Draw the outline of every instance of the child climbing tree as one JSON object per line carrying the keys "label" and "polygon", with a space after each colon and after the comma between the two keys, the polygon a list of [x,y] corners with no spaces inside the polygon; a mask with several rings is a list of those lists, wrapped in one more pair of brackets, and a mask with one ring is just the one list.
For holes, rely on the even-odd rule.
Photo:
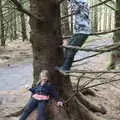
{"label": "child climbing tree", "polygon": [[[51,119],[58,120],[64,119],[67,120],[96,120],[99,118],[95,116],[87,109],[87,104],[85,107],[78,99],[82,98],[78,94],[73,92],[71,82],[68,76],[66,77],[62,75],[54,69],[55,66],[60,65],[63,61],[63,53],[61,48],[58,47],[62,44],[62,43],[60,27],[60,2],[57,0],[39,0],[41,1],[35,0],[31,0],[30,3],[30,12],[26,10],[20,5],[18,1],[14,0],[10,0],[14,2],[18,8],[17,9],[23,12],[24,12],[30,16],[30,21],[31,31],[30,40],[32,44],[33,54],[33,65],[34,81],[33,86],[35,85],[38,79],[39,74],[41,70],[45,69],[49,70],[49,71],[52,77],[50,81],[56,84],[60,90],[61,95],[65,101],[69,98],[73,98],[69,100],[71,101],[65,102],[65,107],[63,112],[59,112]],[[55,114],[52,112],[56,112],[51,109],[51,114]],[[65,116],[66,113],[66,118]]]}

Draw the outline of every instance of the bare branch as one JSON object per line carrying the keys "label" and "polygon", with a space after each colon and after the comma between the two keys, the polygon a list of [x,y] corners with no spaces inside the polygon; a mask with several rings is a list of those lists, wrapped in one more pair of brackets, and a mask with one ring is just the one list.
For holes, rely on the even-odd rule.
{"label": "bare branch", "polygon": [[78,94],[79,90],[79,85],[81,78],[86,74],[84,73],[78,78],[77,87],[77,91],[76,91]]}
{"label": "bare branch", "polygon": [[[106,3],[112,0],[104,0],[106,1],[101,1],[101,2],[96,4],[92,6],[89,7],[92,8],[97,7]],[[66,0],[60,0],[59,3],[60,4]]]}
{"label": "bare branch", "polygon": [[80,48],[79,46],[65,45],[59,47],[61,47],[69,49],[73,49],[82,51],[93,52],[100,52],[104,53],[105,52],[109,52],[116,49],[120,48],[120,43],[115,44],[117,43],[113,44],[114,45],[109,45],[105,47],[99,49],[85,48]]}
{"label": "bare branch", "polygon": [[97,7],[106,3],[112,0],[104,0],[106,1],[101,1],[101,2],[90,7],[91,8]]}
{"label": "bare branch", "polygon": [[108,84],[114,82],[120,81],[120,79],[115,79],[117,80],[113,80],[107,81],[97,84],[92,85],[84,88],[79,91],[86,89],[98,86],[105,84]]}
{"label": "bare branch", "polygon": [[[88,85],[99,77],[103,75],[105,73],[99,73],[101,74],[97,74],[95,78],[91,79],[91,80],[86,82],[79,87],[81,88],[86,88],[84,87]],[[78,89],[77,90],[78,92]]]}
{"label": "bare branch", "polygon": [[99,71],[93,71],[83,70],[73,69],[75,70],[66,71],[66,73],[86,73],[90,74],[99,73],[120,73],[120,71],[115,70],[107,71],[109,70]]}
{"label": "bare branch", "polygon": [[120,27],[118,27],[114,29],[109,31],[99,32],[92,33],[89,35],[101,35],[113,32],[120,30]]}
{"label": "bare branch", "polygon": [[29,11],[23,8],[23,6],[16,0],[11,0],[14,4],[15,5],[17,10],[26,14],[29,16],[41,21],[42,22],[46,21],[45,20],[44,17],[40,17],[36,16]]}
{"label": "bare branch", "polygon": [[[112,30],[101,32],[97,32],[89,34],[90,35],[101,35],[113,32],[115,32],[119,30],[120,30],[120,27],[118,27]],[[73,36],[63,36],[63,39],[68,39],[72,37]]]}
{"label": "bare branch", "polygon": [[[115,11],[116,11],[118,10],[112,7],[106,3],[104,3],[105,5]],[[102,0],[98,0],[101,2],[102,2]],[[112,1],[111,0],[111,2],[112,2]]]}
{"label": "bare branch", "polygon": [[[106,1],[101,1],[101,2],[92,6],[90,6],[90,9],[96,7],[97,7],[106,3],[112,0],[104,0]],[[69,14],[65,16],[61,17],[61,21],[62,20],[70,16],[75,15],[75,13],[70,13],[72,14]],[[65,0],[60,0],[63,1]]]}
{"label": "bare branch", "polygon": [[[80,59],[75,60],[72,62],[77,62],[82,61],[89,58],[94,57],[103,53],[104,52],[101,52],[94,54]],[[75,64],[75,66],[76,66],[76,65]]]}
{"label": "bare branch", "polygon": [[60,0],[59,3],[60,4],[66,0]]}

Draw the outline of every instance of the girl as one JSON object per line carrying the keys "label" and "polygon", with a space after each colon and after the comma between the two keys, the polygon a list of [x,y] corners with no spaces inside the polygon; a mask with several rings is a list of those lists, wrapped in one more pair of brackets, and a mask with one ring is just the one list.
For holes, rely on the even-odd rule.
{"label": "girl", "polygon": [[40,81],[38,85],[36,87],[28,89],[32,92],[32,96],[29,102],[26,106],[23,113],[20,118],[19,120],[26,120],[26,119],[31,112],[37,107],[38,108],[38,112],[37,119],[35,120],[45,120],[45,111],[46,105],[52,96],[57,102],[57,106],[63,106],[63,102],[59,100],[61,99],[60,98],[57,91],[56,92],[55,86],[48,82],[49,76],[49,74],[47,70],[43,70],[40,74]]}

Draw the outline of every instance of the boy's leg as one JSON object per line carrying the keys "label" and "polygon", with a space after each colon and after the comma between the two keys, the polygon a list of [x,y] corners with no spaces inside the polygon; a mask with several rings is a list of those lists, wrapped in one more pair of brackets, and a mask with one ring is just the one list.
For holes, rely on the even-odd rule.
{"label": "boy's leg", "polygon": [[[74,59],[75,53],[76,55],[77,50],[73,49],[66,49],[65,54],[65,58],[64,63],[62,67],[63,70],[70,70],[70,69],[72,65],[72,63]],[[84,34],[75,34],[71,39],[68,44],[68,45],[79,46],[81,47],[84,43],[88,37],[88,35]]]}
{"label": "boy's leg", "polygon": [[29,102],[26,106],[19,120],[26,120],[26,119],[31,112],[37,107],[38,103],[38,101],[32,98],[31,98]]}
{"label": "boy's leg", "polygon": [[45,112],[47,101],[40,101],[38,105],[38,113],[37,120],[45,120],[45,119],[46,115],[45,117],[46,110]]}

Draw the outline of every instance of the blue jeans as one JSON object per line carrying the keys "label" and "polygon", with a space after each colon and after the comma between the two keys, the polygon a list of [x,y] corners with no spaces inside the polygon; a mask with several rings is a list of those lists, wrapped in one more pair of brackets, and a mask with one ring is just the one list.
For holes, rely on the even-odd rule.
{"label": "blue jeans", "polygon": [[[64,70],[70,70],[70,69],[72,65],[72,61],[73,63],[74,57],[75,55],[78,50],[72,49],[67,49],[66,47],[64,55],[64,63],[62,67],[60,67]],[[89,35],[88,34],[84,34],[80,33],[81,34],[74,34],[68,44],[69,45],[76,46],[80,46],[81,47],[84,43],[85,42]]]}
{"label": "blue jeans", "polygon": [[38,109],[38,113],[37,118],[36,120],[45,120],[45,111],[46,105],[48,101],[39,101],[32,98],[31,98],[29,102],[26,106],[24,110],[22,115],[21,116],[19,120],[26,120],[30,113],[36,108]]}

